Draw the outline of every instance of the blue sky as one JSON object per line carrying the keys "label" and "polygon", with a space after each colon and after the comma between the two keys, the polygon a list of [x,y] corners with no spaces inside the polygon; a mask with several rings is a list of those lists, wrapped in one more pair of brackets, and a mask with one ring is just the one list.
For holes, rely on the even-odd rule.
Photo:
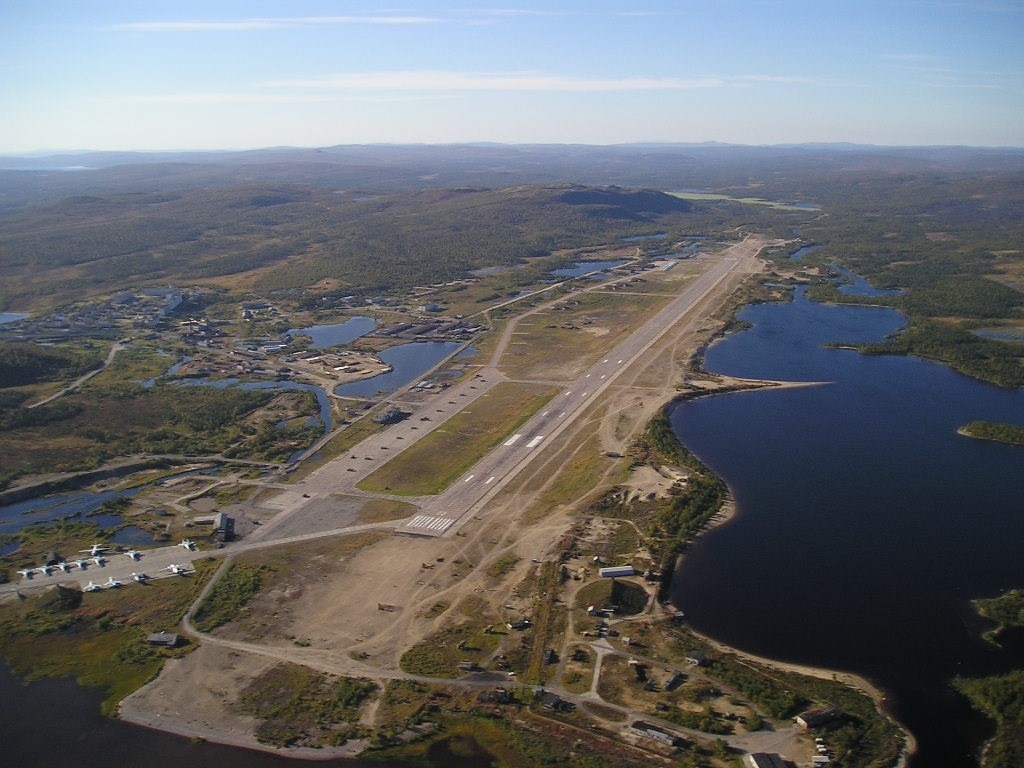
{"label": "blue sky", "polygon": [[385,3],[316,0],[262,1],[5,0],[0,6],[0,153],[49,149],[172,150],[377,143],[530,142],[592,144],[719,141],[749,144],[843,141],[892,145],[962,144],[1024,147],[1024,0],[584,0],[508,0],[504,2],[397,0]]}

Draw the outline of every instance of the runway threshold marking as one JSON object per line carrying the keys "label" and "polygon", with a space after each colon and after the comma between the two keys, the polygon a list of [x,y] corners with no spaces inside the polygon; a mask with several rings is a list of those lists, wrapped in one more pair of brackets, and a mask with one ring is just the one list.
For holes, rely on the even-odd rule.
{"label": "runway threshold marking", "polygon": [[450,527],[454,521],[453,519],[427,515],[417,515],[411,519],[405,528],[417,528],[435,531],[443,531]]}
{"label": "runway threshold marking", "polygon": [[503,444],[507,447],[514,444],[521,438],[522,434],[515,434],[508,440]]}
{"label": "runway threshold marking", "polygon": [[544,438],[543,434],[542,436],[537,436],[533,438],[526,444],[526,448],[531,448],[536,447]]}

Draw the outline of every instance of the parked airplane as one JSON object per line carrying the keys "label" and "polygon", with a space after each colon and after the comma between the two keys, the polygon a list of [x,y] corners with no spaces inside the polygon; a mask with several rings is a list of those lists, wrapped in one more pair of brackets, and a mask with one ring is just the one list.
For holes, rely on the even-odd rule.
{"label": "parked airplane", "polygon": [[161,570],[169,570],[172,574],[181,575],[185,575],[190,572],[188,567],[177,564],[172,564]]}
{"label": "parked airplane", "polygon": [[102,585],[89,581],[87,585],[83,587],[83,591],[87,592],[91,592],[98,591],[102,589]]}
{"label": "parked airplane", "polygon": [[31,579],[36,570],[32,568],[26,569],[17,571],[26,579]]}
{"label": "parked airplane", "polygon": [[112,575],[108,580],[103,586],[107,588],[118,588],[122,586],[122,582],[115,579]]}
{"label": "parked airplane", "polygon": [[143,573],[136,573],[132,572],[131,577],[135,582],[140,583],[144,583],[150,578],[147,574]]}
{"label": "parked airplane", "polygon": [[101,567],[106,563],[106,558],[102,555],[99,554],[91,558],[92,562]]}
{"label": "parked airplane", "polygon": [[80,551],[88,553],[91,556],[96,556],[110,549],[109,547],[98,544],[93,544],[90,548],[81,550]]}
{"label": "parked airplane", "polygon": [[187,550],[192,551],[196,549],[195,543],[190,539],[185,539],[180,542],[178,546],[180,546]]}
{"label": "parked airplane", "polygon": [[39,566],[36,571],[45,575],[50,575],[52,569],[52,565],[44,564],[46,565]]}
{"label": "parked airplane", "polygon": [[70,572],[71,566],[67,561],[62,561],[57,563],[55,567],[61,570],[66,573]]}
{"label": "parked airplane", "polygon": [[84,570],[87,568],[88,562],[82,559],[79,559],[72,561],[72,564],[80,569]]}
{"label": "parked airplane", "polygon": [[142,554],[139,550],[130,549],[124,553],[129,559],[135,560],[139,560]]}

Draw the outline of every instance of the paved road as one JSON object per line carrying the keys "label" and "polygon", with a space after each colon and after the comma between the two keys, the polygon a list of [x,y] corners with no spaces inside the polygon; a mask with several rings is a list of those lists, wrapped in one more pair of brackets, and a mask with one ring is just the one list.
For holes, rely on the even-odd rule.
{"label": "paved road", "polygon": [[[535,415],[439,495],[419,498],[393,497],[416,503],[421,510],[396,528],[399,533],[427,536],[451,535],[527,465],[537,450],[568,426],[633,362],[642,356],[667,331],[693,310],[733,272],[747,269],[761,244],[746,240],[706,259],[706,269],[664,308],[561,391],[542,412]],[[443,392],[416,403],[404,402],[413,415],[366,439],[355,448],[273,498],[269,504],[281,510],[275,519],[248,538],[270,541],[289,526],[290,517],[301,514],[304,506],[312,510],[318,499],[333,493],[386,498],[386,494],[363,493],[356,484],[415,442],[469,406],[498,383],[506,379],[495,366],[500,356],[496,354],[486,366]]]}
{"label": "paved road", "polygon": [[193,561],[208,554],[219,553],[220,550],[201,551],[174,545],[141,550],[135,560],[126,554],[112,549],[104,551],[100,562],[95,561],[87,552],[67,556],[67,571],[54,567],[48,574],[37,572],[30,577],[21,577],[20,582],[0,586],[0,594],[21,591],[58,584],[76,584],[84,590],[91,584],[103,588],[111,588],[113,582],[120,582],[120,586],[126,587],[133,584],[133,574],[144,574],[151,580],[166,578],[180,578],[171,569],[172,565],[183,568],[186,573],[191,570]]}
{"label": "paved road", "polygon": [[707,267],[682,293],[565,388],[544,409],[511,434],[440,495],[419,498],[391,497],[417,503],[419,511],[404,521],[366,526],[337,526],[297,535],[295,522],[302,520],[305,508],[312,513],[332,494],[388,498],[387,494],[367,493],[356,488],[357,483],[401,452],[463,410],[506,377],[495,367],[500,358],[501,344],[489,363],[470,377],[418,403],[405,402],[414,415],[367,438],[353,450],[292,485],[272,485],[280,490],[264,504],[281,510],[274,518],[241,541],[219,550],[191,551],[175,546],[144,550],[140,560],[131,560],[122,553],[109,553],[103,566],[92,564],[85,569],[55,570],[48,575],[36,574],[18,583],[0,586],[0,593],[55,583],[76,582],[84,589],[89,583],[107,585],[111,579],[130,585],[133,573],[144,573],[153,578],[178,577],[170,568],[172,564],[186,566],[201,556],[226,554],[369,528],[392,528],[401,533],[425,536],[452,535],[462,523],[476,515],[496,493],[526,467],[539,448],[562,431],[622,373],[674,325],[691,312],[735,270],[744,270],[761,245],[747,240],[706,259]]}
{"label": "paved road", "polygon": [[443,493],[424,501],[421,514],[410,519],[397,531],[422,535],[439,535],[448,532],[481,508],[496,492],[528,464],[536,450],[563,430],[613,382],[632,362],[644,354],[655,342],[703,299],[743,262],[738,257],[726,255],[710,263],[709,268],[675,299],[571,383],[540,412],[513,433]]}

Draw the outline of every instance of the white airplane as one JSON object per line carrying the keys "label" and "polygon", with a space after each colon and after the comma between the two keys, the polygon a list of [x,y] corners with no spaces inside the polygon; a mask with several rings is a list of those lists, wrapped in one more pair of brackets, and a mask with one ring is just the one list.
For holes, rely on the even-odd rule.
{"label": "white airplane", "polygon": [[122,586],[122,582],[115,579],[112,575],[108,580],[103,586],[107,588],[118,588]]}
{"label": "white airplane", "polygon": [[139,550],[130,549],[124,553],[129,559],[134,560],[139,560],[142,554]]}
{"label": "white airplane", "polygon": [[181,575],[186,575],[189,571],[188,567],[177,564],[172,564],[161,570],[169,570],[172,574]]}
{"label": "white airplane", "polygon": [[106,563],[106,558],[99,554],[91,558],[92,562],[101,567]]}
{"label": "white airplane", "polygon": [[83,591],[88,592],[93,592],[98,591],[102,589],[102,585],[89,581],[87,585],[83,587]]}
{"label": "white airplane", "polygon": [[90,548],[81,550],[80,551],[88,553],[91,556],[96,556],[110,549],[109,547],[98,544],[93,544]]}
{"label": "white airplane", "polygon": [[66,561],[63,561],[56,564],[56,568],[58,568],[66,573],[70,572],[71,564]]}
{"label": "white airplane", "polygon": [[38,572],[48,576],[52,570],[52,566],[47,564],[40,566],[35,570]]}
{"label": "white airplane", "polygon": [[32,568],[20,570],[17,572],[22,575],[23,578],[27,579],[31,579],[36,570]]}
{"label": "white airplane", "polygon": [[131,578],[136,582],[141,584],[146,582],[150,578],[147,574],[143,573],[133,573],[131,574]]}
{"label": "white airplane", "polygon": [[196,549],[195,543],[190,539],[184,539],[177,545],[182,547],[187,550],[192,551]]}
{"label": "white airplane", "polygon": [[87,569],[88,562],[82,559],[78,559],[71,562],[71,564],[83,570]]}

